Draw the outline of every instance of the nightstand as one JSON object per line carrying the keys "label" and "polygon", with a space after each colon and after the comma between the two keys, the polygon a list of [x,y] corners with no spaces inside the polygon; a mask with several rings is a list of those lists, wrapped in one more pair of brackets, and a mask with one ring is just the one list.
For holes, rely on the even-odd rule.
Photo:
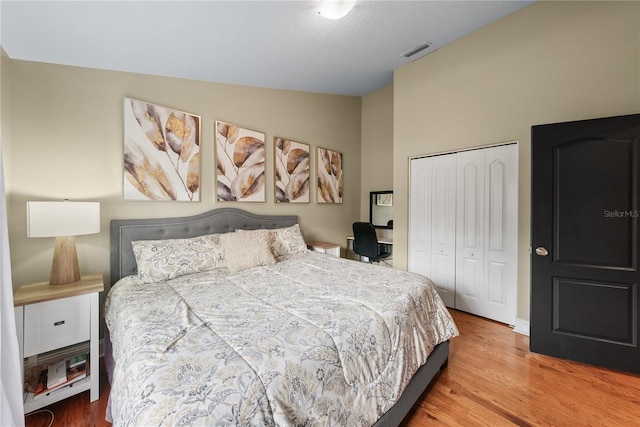
{"label": "nightstand", "polygon": [[[14,304],[20,356],[22,360],[28,359],[28,367],[37,366],[39,357],[47,363],[54,363],[64,357],[53,360],[57,354],[50,352],[80,343],[89,342],[89,360],[90,374],[83,379],[34,399],[33,393],[24,393],[24,411],[27,413],[90,389],[90,402],[99,399],[99,328],[98,324],[99,314],[99,293],[104,290],[103,275],[83,276],[79,282],[62,285],[50,285],[46,282],[23,285],[14,294]],[[22,375],[24,383],[24,366]]]}
{"label": "nightstand", "polygon": [[340,257],[340,246],[341,245],[327,242],[310,242],[306,244],[308,248],[314,251],[328,254],[336,257]]}

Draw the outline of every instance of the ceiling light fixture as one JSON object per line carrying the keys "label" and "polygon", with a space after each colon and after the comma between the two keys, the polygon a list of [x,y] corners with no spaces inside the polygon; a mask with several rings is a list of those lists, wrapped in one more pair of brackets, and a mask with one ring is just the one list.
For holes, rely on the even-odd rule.
{"label": "ceiling light fixture", "polygon": [[353,8],[355,6],[356,0],[322,0],[318,8],[318,14],[326,18],[336,20],[341,18],[347,15]]}

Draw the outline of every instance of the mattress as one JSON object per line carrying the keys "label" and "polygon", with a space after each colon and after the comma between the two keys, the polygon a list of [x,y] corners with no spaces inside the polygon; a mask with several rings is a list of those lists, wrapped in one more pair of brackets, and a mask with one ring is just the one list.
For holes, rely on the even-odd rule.
{"label": "mattress", "polygon": [[252,268],[233,273],[224,268],[187,275],[164,281],[142,284],[136,276],[124,277],[111,288],[105,306],[105,319],[110,333],[115,363],[110,401],[114,426],[163,425],[170,426],[193,425],[347,425],[370,426],[397,401],[417,369],[423,364],[434,347],[458,334],[455,324],[430,281],[423,276],[407,272],[308,252],[289,256],[277,264]]}

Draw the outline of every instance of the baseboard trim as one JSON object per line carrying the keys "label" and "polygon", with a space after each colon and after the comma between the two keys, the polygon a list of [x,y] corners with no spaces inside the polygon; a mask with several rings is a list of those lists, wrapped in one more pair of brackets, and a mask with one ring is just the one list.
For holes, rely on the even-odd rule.
{"label": "baseboard trim", "polygon": [[517,318],[513,330],[513,332],[519,333],[528,336],[530,336],[530,322],[527,320]]}

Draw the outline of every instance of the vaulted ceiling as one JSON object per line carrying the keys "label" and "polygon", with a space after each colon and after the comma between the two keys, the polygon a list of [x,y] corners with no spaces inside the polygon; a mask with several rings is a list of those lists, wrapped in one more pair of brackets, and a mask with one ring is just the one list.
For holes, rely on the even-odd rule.
{"label": "vaulted ceiling", "polygon": [[[393,82],[393,70],[404,65],[532,3],[532,1],[385,1],[359,0],[349,14],[339,20],[326,19],[317,13],[319,1],[4,1],[0,2],[1,27],[0,42],[10,58],[24,60],[244,85],[345,95],[362,96]],[[408,59],[402,54],[428,42],[431,46]]]}

